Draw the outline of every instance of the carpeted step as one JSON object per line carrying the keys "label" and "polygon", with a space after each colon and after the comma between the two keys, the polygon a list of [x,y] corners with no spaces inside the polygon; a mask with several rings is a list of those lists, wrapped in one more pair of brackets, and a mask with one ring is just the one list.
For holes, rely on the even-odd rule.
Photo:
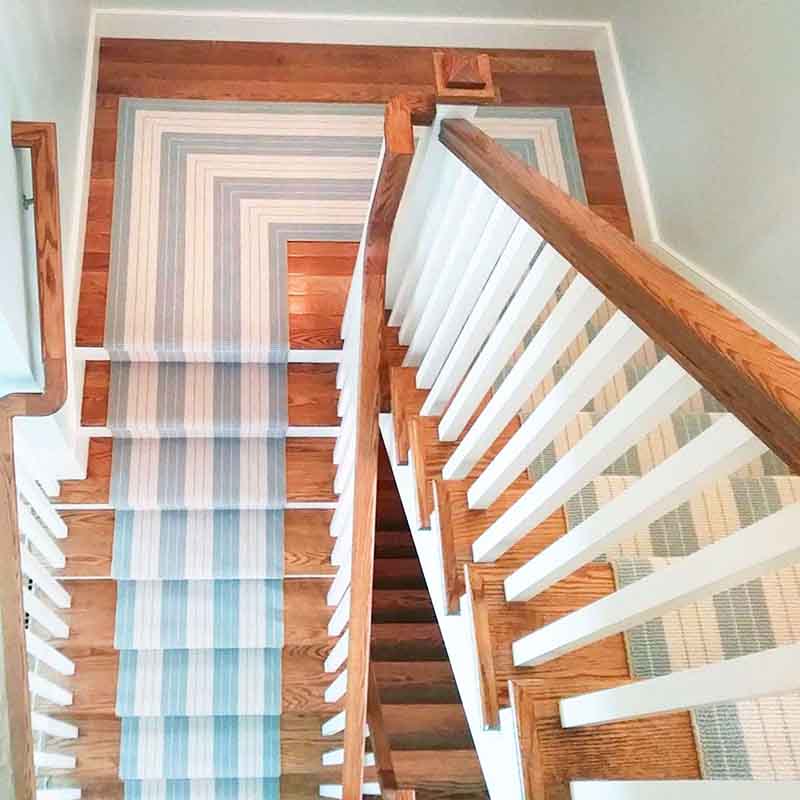
{"label": "carpeted step", "polygon": [[281,649],[158,650],[123,650],[120,654],[117,690],[116,714],[122,717],[139,717],[277,715],[281,713]]}
{"label": "carpeted step", "polygon": [[120,439],[114,438],[110,502],[116,509],[256,509],[283,508],[286,502],[285,440],[272,438],[254,439],[219,438],[173,439]]}
{"label": "carpeted step", "polygon": [[[800,477],[775,477],[745,478],[733,477],[714,484],[666,514],[643,531],[636,533],[614,547],[607,555],[612,558],[623,556],[662,557],[685,556],[740,529],[756,522],[790,504],[800,502]],[[631,485],[637,478],[606,475],[592,481],[566,503],[565,510],[568,528],[574,528]]]}
{"label": "carpeted step", "polygon": [[284,512],[280,510],[201,510],[133,511],[115,512],[111,575],[118,580],[247,579],[283,578],[284,560]]}
{"label": "carpeted step", "polygon": [[199,649],[220,648],[268,648],[281,647],[283,643],[283,586],[280,580],[216,580],[212,581],[120,581],[118,585],[114,645],[119,650]]}
{"label": "carpeted step", "polygon": [[[713,413],[689,413],[677,412],[664,421],[605,470],[603,474],[641,476],[673,454],[719,419],[721,415]],[[574,417],[529,467],[531,478],[536,481],[550,469],[602,419],[602,415],[582,411]],[[770,452],[748,465],[736,474],[742,477],[760,477],[766,475],[790,475],[787,465]]]}
{"label": "carpeted step", "polygon": [[280,716],[218,716],[212,717],[122,718],[120,747],[120,777],[123,781],[160,779],[168,780],[230,778],[277,778],[280,774]]}
{"label": "carpeted step", "polygon": [[[800,565],[794,565],[672,612],[628,631],[625,635],[631,673],[635,678],[647,678],[732,658],[800,641]],[[704,779],[800,780],[800,693],[704,707],[692,712]],[[618,589],[627,586],[670,564],[669,559],[642,559],[629,558],[612,561]]]}
{"label": "carpeted step", "polygon": [[279,800],[281,795],[280,788],[281,781],[277,778],[253,779],[233,779],[177,780],[148,780],[126,781],[124,786],[125,800]]}
{"label": "carpeted step", "polygon": [[115,437],[260,437],[285,436],[288,424],[287,396],[287,364],[178,363],[166,362],[114,362],[111,366],[110,398],[107,423]]}

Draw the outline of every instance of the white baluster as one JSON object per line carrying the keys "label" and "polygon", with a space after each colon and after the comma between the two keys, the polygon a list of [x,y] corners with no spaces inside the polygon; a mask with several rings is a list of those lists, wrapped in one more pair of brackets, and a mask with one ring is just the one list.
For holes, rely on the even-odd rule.
{"label": "white baluster", "polygon": [[33,514],[27,504],[21,503],[19,507],[19,522],[20,532],[25,535],[52,568],[61,569],[65,566],[65,555],[51,537],[50,533]]}
{"label": "white baluster", "polygon": [[508,576],[505,581],[506,598],[510,601],[528,600],[625,539],[646,527],[699,492],[702,488],[724,478],[762,455],[768,449],[749,430],[732,415],[726,414],[709,428],[654,468],[627,489],[544,550],[527,564]]}
{"label": "white baluster", "polygon": [[36,712],[31,712],[31,718],[32,730],[47,734],[54,737],[63,738],[74,739],[78,737],[79,733],[77,726],[65,722]]}
{"label": "white baluster", "polygon": [[[320,797],[325,798],[343,798],[343,786],[334,784],[322,784],[320,787]],[[361,796],[381,796],[381,792],[380,785],[376,782],[366,782],[362,784]]]}
{"label": "white baluster", "polygon": [[536,259],[468,373],[439,424],[439,438],[443,441],[454,441],[462,432],[473,414],[509,360],[514,351],[553,295],[557,287],[565,278],[570,268],[569,263],[558,253],[547,245]]}
{"label": "white baluster", "polygon": [[[344,764],[344,751],[343,747],[323,753],[322,762],[324,766],[336,766]],[[375,766],[375,758],[374,753],[366,752],[364,762],[365,766]]]}
{"label": "white baluster", "polygon": [[28,629],[25,633],[27,651],[30,655],[43,662],[56,671],[63,675],[73,675],[75,671],[75,664],[58,650],[43,640]]}
{"label": "white baluster", "polygon": [[800,538],[791,534],[800,530],[800,503],[786,507],[766,518],[671,564],[632,584],[563,617],[514,642],[512,649],[514,664],[518,666],[531,666],[542,663],[606,637],[659,617],[670,611],[780,569],[800,560]]}
{"label": "white baluster", "polygon": [[557,360],[581,331],[604,300],[603,295],[582,276],[577,276],[489,401],[443,468],[443,478],[448,479],[464,479],[537,387],[552,370]]}
{"label": "white baluster", "polygon": [[51,601],[59,608],[69,608],[71,604],[71,599],[69,594],[61,585],[41,564],[38,560],[28,549],[23,547],[21,551],[21,569],[23,574],[32,580]]}
{"label": "white baluster", "polygon": [[65,538],[68,532],[66,524],[52,505],[47,496],[24,470],[17,470],[16,478],[18,493],[22,495],[32,507],[50,532],[57,538]]}
{"label": "white baluster", "polygon": [[661,421],[700,389],[699,384],[667,356],[657,365],[590,431],[529,490],[473,543],[473,559],[482,562],[493,561],[561,506],[569,498],[623,454]]}
{"label": "white baluster", "polygon": [[66,706],[71,705],[73,700],[72,693],[37,674],[30,672],[28,673],[29,685],[29,689],[32,694],[42,697],[57,705]]}
{"label": "white baluster", "polygon": [[417,375],[417,388],[428,388],[435,377],[432,387],[421,409],[422,416],[438,416],[444,411],[483,344],[492,331],[503,310],[537,252],[542,242],[542,238],[524,222],[519,222],[508,243],[446,359],[440,371],[435,375],[427,357],[423,360]]}
{"label": "white baluster", "polygon": [[344,594],[350,585],[351,571],[351,561],[346,559],[339,568],[329,589],[327,596],[327,604],[332,607],[338,605]]}
{"label": "white baluster", "polygon": [[350,613],[350,590],[348,588],[331,616],[328,627],[328,636],[339,636],[345,628],[348,622]]}
{"label": "white baluster", "polygon": [[346,630],[341,636],[328,655],[324,663],[324,669],[326,673],[335,673],[345,662],[347,658],[349,641],[349,631]]}
{"label": "white baluster", "polygon": [[720,662],[677,672],[608,689],[564,699],[560,703],[561,723],[565,728],[599,724],[700,707],[705,705],[736,702],[747,699],[788,694],[800,690],[800,671],[796,668],[800,660],[800,644],[792,644]]}
{"label": "white baluster", "polygon": [[434,264],[429,272],[433,280],[429,285],[420,281],[415,298],[419,297],[419,308],[410,311],[399,331],[399,342],[410,347],[403,363],[407,366],[417,366],[421,361],[442,321],[443,312],[452,302],[454,292],[463,280],[465,269],[475,251],[488,222],[491,211],[497,203],[497,198],[491,190],[470,172],[468,184],[472,193],[466,206],[454,220],[453,226],[443,232],[451,240],[446,258],[438,265]]}
{"label": "white baluster", "polygon": [[573,365],[538,405],[502,450],[469,488],[468,499],[470,508],[488,508],[500,495],[535,459],[568,423],[570,419],[591,401],[646,341],[646,335],[626,317],[618,311],[578,358]]}
{"label": "white baluster", "polygon": [[416,381],[418,388],[430,388],[444,363],[507,244],[515,227],[519,222],[519,216],[502,201],[497,200],[493,211],[472,254],[467,261],[467,266],[452,289],[451,294],[438,304],[437,317],[438,323],[429,342],[416,334],[403,361],[405,366],[419,366]]}
{"label": "white baluster", "polygon": [[40,789],[36,791],[36,800],[81,800],[81,789],[76,787],[64,787],[62,788]]}
{"label": "white baluster", "polygon": [[26,589],[23,592],[23,604],[24,610],[53,636],[58,639],[66,639],[69,635],[69,627],[61,618],[30,590]]}
{"label": "white baluster", "polygon": [[629,780],[625,781],[574,781],[570,783],[571,800],[674,800],[679,797],[683,800],[775,800],[796,800],[800,795],[800,781],[696,780]]}
{"label": "white baluster", "polygon": [[324,699],[326,703],[334,703],[338,701],[346,694],[347,688],[347,671],[346,669],[342,671],[326,689],[324,695]]}
{"label": "white baluster", "polygon": [[66,754],[41,751],[34,751],[33,758],[35,768],[54,769],[74,769],[76,765],[76,760],[75,756]]}

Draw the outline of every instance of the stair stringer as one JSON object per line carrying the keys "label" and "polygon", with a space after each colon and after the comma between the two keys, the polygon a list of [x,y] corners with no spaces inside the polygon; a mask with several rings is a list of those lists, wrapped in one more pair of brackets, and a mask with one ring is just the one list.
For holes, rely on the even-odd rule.
{"label": "stair stringer", "polygon": [[460,615],[447,615],[439,539],[438,512],[432,513],[430,529],[422,529],[419,524],[413,463],[411,455],[408,465],[398,465],[395,456],[394,423],[391,413],[382,413],[379,419],[379,425],[431,599],[489,794],[493,800],[524,800],[525,796],[513,712],[511,708],[500,709],[500,729],[487,731],[482,725],[478,667],[471,629],[467,596],[460,597]]}

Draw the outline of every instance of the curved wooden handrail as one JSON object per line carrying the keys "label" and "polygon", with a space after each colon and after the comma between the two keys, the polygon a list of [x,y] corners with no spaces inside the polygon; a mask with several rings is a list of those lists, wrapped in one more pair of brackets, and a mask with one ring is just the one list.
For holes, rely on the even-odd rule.
{"label": "curved wooden handrail", "polygon": [[30,149],[32,162],[42,358],[44,367],[44,388],[42,393],[16,393],[0,398],[0,546],[0,609],[10,736],[11,766],[15,800],[34,800],[35,781],[25,638],[13,444],[13,419],[17,416],[40,416],[52,414],[65,403],[67,391],[66,361],[56,138],[56,129],[53,123],[12,122],[12,146]]}
{"label": "curved wooden handrail", "polygon": [[800,363],[758,332],[651,255],[466,120],[456,119],[443,121],[439,140],[507,203],[607,297],[797,472],[800,472]]}
{"label": "curved wooden handrail", "polygon": [[380,365],[384,320],[385,285],[389,243],[398,208],[406,183],[414,151],[412,118],[430,119],[430,114],[399,96],[387,103],[384,125],[385,149],[366,231],[362,294],[361,349],[356,427],[355,481],[347,671],[347,692],[345,702],[344,764],[342,780],[344,800],[360,800],[364,771],[364,729],[367,718],[372,595],[375,537],[375,513],[379,439]]}

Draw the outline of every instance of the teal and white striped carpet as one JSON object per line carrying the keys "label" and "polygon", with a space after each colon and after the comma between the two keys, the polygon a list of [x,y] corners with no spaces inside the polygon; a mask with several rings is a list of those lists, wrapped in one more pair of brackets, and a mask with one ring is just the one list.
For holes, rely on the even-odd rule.
{"label": "teal and white striped carpet", "polygon": [[128,800],[269,800],[280,796],[282,686],[284,526],[286,474],[288,319],[286,244],[288,240],[351,240],[360,236],[382,139],[381,107],[123,100],[120,107],[110,276],[105,343],[112,360],[108,423],[114,437],[110,501],[115,509],[112,575],[118,581],[115,646],[120,652],[116,712],[122,718],[119,772]]}

